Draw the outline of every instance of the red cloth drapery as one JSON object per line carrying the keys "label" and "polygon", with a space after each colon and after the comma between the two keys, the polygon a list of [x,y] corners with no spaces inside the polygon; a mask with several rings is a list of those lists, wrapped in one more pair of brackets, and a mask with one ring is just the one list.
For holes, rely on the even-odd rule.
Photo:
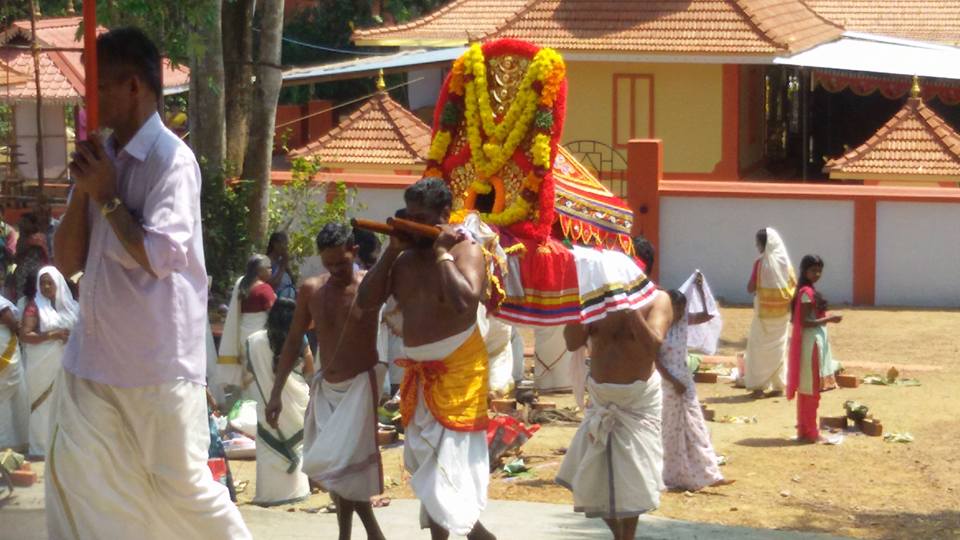
{"label": "red cloth drapery", "polygon": [[[885,97],[889,99],[899,99],[905,97],[909,92],[912,85],[912,78],[907,76],[885,75],[829,70],[814,70],[814,82],[829,92],[838,92],[848,89],[857,95],[866,96],[878,91]],[[955,84],[940,80],[926,80],[921,83],[921,97],[926,101],[936,98],[945,104],[950,105],[960,104],[960,84]]]}

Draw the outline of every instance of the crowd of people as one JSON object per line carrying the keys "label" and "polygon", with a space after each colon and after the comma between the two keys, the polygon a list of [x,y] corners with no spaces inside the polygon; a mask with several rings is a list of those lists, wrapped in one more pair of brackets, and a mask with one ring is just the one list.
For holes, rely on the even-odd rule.
{"label": "crowd of people", "polygon": [[10,448],[40,459],[46,454],[52,388],[61,365],[64,348],[78,317],[78,304],[75,298],[75,287],[53,265],[49,254],[52,250],[53,234],[60,222],[52,217],[47,198],[40,196],[31,210],[21,215],[17,228],[0,221],[4,244],[0,272],[5,286],[0,297],[0,367],[0,448]]}
{"label": "crowd of people", "polygon": [[[419,521],[435,540],[458,534],[476,540],[495,539],[479,520],[486,505],[490,471],[487,437],[491,380],[516,373],[516,363],[497,366],[504,350],[516,350],[517,333],[506,326],[494,328],[483,304],[489,293],[489,262],[481,246],[485,225],[451,226],[452,193],[441,178],[424,178],[405,189],[403,217],[439,229],[438,238],[394,234],[382,250],[375,236],[340,223],[325,224],[315,241],[322,270],[310,271],[296,287],[285,233],[272,234],[264,255],[252,255],[234,287],[217,355],[211,351],[199,202],[200,171],[191,150],[161,122],[158,112],[160,58],[156,48],[141,31],[125,27],[98,36],[103,124],[112,129],[111,138],[80,141],[70,166],[76,185],[59,229],[44,206],[21,224],[18,241],[7,232],[5,257],[11,268],[0,310],[0,443],[47,459],[46,510],[50,537],[136,537],[149,530],[158,537],[251,538],[228,488],[213,479],[206,458],[223,451],[216,428],[210,428],[209,410],[243,398],[257,402],[257,505],[283,504],[309,496],[311,481],[328,491],[335,502],[341,539],[350,537],[354,512],[370,538],[385,538],[370,500],[383,492],[383,469],[377,441],[377,410],[383,398],[397,401],[404,430],[404,464],[421,507]],[[718,313],[698,271],[681,290],[646,289],[638,308],[612,311],[593,323],[565,325],[555,336],[589,368],[582,371],[587,399],[583,421],[568,448],[555,481],[572,490],[575,510],[604,519],[617,539],[634,538],[639,515],[657,508],[663,488],[693,490],[729,483],[720,472],[688,364],[689,329],[712,322]],[[819,256],[804,256],[797,279],[781,237],[770,227],[757,234],[758,259],[747,288],[756,294],[756,315],[746,351],[744,385],[759,397],[782,391],[798,402],[798,438],[817,440],[816,405],[837,367],[830,353],[827,325],[841,321],[815,287],[825,267]],[[642,269],[654,268],[654,246],[639,237],[633,246]],[[81,274],[78,293],[66,277]]]}

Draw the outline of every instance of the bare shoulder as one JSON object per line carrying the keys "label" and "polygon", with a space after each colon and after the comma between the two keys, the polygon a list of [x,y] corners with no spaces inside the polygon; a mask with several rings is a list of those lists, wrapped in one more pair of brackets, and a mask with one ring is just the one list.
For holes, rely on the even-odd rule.
{"label": "bare shoulder", "polygon": [[305,279],[299,289],[298,293],[298,297],[308,298],[321,289],[327,282],[329,278],[329,274],[324,274],[322,275],[316,276]]}
{"label": "bare shoulder", "polygon": [[672,320],[673,316],[673,306],[669,296],[664,290],[658,290],[656,295],[649,306],[649,312],[646,316],[647,320],[661,319],[666,320]]}
{"label": "bare shoulder", "polygon": [[469,238],[454,245],[450,252],[456,259],[466,259],[471,260],[473,259],[482,260],[483,256],[483,251],[481,245],[474,240]]}

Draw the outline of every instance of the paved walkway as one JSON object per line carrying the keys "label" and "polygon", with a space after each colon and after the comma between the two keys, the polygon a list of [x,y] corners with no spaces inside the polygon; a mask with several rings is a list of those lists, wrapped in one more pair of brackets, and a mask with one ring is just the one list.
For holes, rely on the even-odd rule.
{"label": "paved walkway", "polygon": [[[498,500],[491,502],[483,516],[483,523],[502,540],[580,540],[609,539],[611,535],[599,519],[588,519],[573,513],[567,505]],[[645,515],[638,529],[637,539],[652,540],[840,540],[840,537],[805,533],[766,530],[686,522]],[[297,512],[245,506],[240,508],[255,539],[280,540],[326,540],[337,537],[337,526],[334,514]],[[46,531],[43,512],[42,483],[31,488],[18,490],[16,499],[0,507],[0,540],[46,540]],[[394,500],[389,507],[376,509],[376,515],[389,540],[425,540],[430,536],[418,527],[419,502],[412,500]],[[354,519],[354,538],[365,539],[359,519]]]}

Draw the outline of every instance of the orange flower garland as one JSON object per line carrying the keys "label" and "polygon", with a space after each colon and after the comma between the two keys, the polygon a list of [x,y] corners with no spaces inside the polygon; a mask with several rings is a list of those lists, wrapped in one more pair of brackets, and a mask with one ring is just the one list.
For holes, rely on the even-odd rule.
{"label": "orange flower garland", "polygon": [[[485,222],[500,226],[508,226],[528,218],[538,197],[541,181],[551,168],[553,159],[550,136],[553,125],[552,108],[565,77],[565,65],[561,56],[554,50],[547,48],[540,49],[533,57],[504,117],[498,123],[490,105],[486,63],[482,47],[474,43],[470,49],[454,62],[448,86],[449,93],[463,98],[462,103],[448,102],[442,112],[439,125],[428,154],[428,170],[440,170],[452,138],[452,132],[463,119],[471,157],[477,176],[467,189],[474,195],[468,198],[473,202],[476,193],[489,193],[492,187],[488,180],[498,173],[512,157],[531,128],[536,130],[531,146],[535,171],[524,180],[521,192],[503,211],[480,215]],[[452,220],[463,217],[469,208],[453,213]]]}

